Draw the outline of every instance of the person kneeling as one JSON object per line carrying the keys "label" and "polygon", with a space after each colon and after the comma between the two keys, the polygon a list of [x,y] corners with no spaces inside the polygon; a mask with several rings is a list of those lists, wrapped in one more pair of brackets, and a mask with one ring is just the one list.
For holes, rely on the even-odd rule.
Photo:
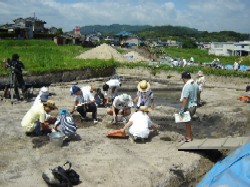
{"label": "person kneeling", "polygon": [[152,123],[152,122],[149,116],[148,117],[149,108],[146,106],[141,106],[138,111],[134,113],[126,124],[123,129],[120,129],[121,132],[125,132],[126,129],[128,129],[128,133],[133,142],[134,141],[141,137],[142,141],[144,141],[144,139],[149,137],[149,134],[151,129],[157,133],[158,133],[158,129],[156,125]]}

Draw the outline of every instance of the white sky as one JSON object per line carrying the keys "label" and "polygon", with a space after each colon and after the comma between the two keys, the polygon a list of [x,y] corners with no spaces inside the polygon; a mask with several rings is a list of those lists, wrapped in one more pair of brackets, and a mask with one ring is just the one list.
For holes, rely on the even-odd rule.
{"label": "white sky", "polygon": [[0,24],[13,23],[13,20],[20,17],[25,18],[34,16],[34,11],[37,18],[47,22],[44,27],[49,27],[53,26],[62,28],[64,32],[73,30],[75,26],[98,25],[125,24],[132,25],[145,25],[160,26],[164,25],[185,26],[198,29],[198,30],[211,32],[216,31],[232,31],[244,33],[250,33],[250,0],[45,0],[41,1],[33,0],[0,0]]}

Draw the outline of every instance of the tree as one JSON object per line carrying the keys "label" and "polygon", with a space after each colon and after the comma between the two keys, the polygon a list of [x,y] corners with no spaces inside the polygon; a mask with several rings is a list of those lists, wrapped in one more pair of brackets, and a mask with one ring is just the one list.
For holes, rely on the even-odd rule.
{"label": "tree", "polygon": [[63,32],[62,28],[58,28],[55,34],[58,35],[64,34],[63,33]]}

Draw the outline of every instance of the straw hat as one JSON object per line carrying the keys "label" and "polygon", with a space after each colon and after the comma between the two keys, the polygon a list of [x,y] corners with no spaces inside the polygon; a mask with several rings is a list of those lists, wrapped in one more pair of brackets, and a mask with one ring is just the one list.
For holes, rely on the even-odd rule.
{"label": "straw hat", "polygon": [[152,110],[148,107],[146,106],[140,106],[140,110],[144,112],[148,112]]}
{"label": "straw hat", "polygon": [[96,86],[95,85],[91,85],[90,91],[92,92],[95,91],[96,93]]}
{"label": "straw hat", "polygon": [[149,90],[150,86],[149,82],[145,81],[147,80],[144,80],[140,81],[137,87],[138,89],[138,91],[143,92],[147,92]]}
{"label": "straw hat", "polygon": [[200,76],[204,76],[203,72],[201,70],[197,72],[197,75]]}
{"label": "straw hat", "polygon": [[52,100],[46,100],[48,101],[44,103],[44,106],[46,106],[52,109],[59,109],[55,106],[55,102]]}

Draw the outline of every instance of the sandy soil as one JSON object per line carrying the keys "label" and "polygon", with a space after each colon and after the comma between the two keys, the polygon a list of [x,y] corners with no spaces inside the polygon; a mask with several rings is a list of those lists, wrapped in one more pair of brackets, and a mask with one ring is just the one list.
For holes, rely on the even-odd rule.
{"label": "sandy soil", "polygon": [[[106,115],[106,109],[102,108],[98,109],[99,124],[94,124],[91,122],[80,122],[78,114],[73,115],[79,127],[78,133],[82,140],[68,142],[62,147],[55,147],[46,136],[42,137],[26,137],[23,132],[20,123],[22,118],[31,106],[33,102],[22,102],[11,105],[8,100],[0,101],[0,138],[1,142],[0,157],[0,186],[11,187],[32,187],[36,186],[40,187],[47,186],[42,177],[42,172],[48,169],[61,165],[67,160],[71,161],[75,170],[79,173],[82,183],[77,186],[86,187],[106,186],[113,187],[142,186],[146,187],[151,186],[194,186],[199,181],[201,176],[212,166],[216,156],[211,156],[214,152],[210,151],[206,152],[186,152],[178,151],[177,147],[179,138],[185,133],[184,129],[182,125],[174,123],[173,115],[179,109],[168,106],[157,106],[155,110],[149,113],[154,122],[158,124],[160,128],[160,135],[154,136],[144,144],[132,144],[128,139],[111,139],[106,137],[105,134],[114,129],[118,129],[124,124],[114,125],[110,124],[111,118]],[[207,81],[206,88],[202,96],[205,105],[197,110],[196,120],[193,123],[193,132],[194,138],[238,136],[246,135],[249,131],[250,111],[249,103],[245,103],[237,100],[238,97],[245,94],[244,88],[250,81],[246,79],[229,79],[207,76]],[[127,86],[124,80],[123,89],[136,87],[137,83],[141,78],[141,74],[151,82],[152,90],[165,90],[167,94],[171,92],[171,89],[180,90],[183,84],[179,79],[179,74],[171,72],[167,73],[159,73],[154,76],[144,69],[139,68],[134,70],[122,69],[117,69],[117,74],[124,77],[129,82],[135,83]],[[72,105],[72,98],[69,94],[69,90],[71,83],[52,84],[48,91],[52,94],[50,98],[54,100],[59,108],[65,108],[70,109]],[[92,79],[87,82],[101,86],[103,81]],[[78,81],[79,86],[86,85],[86,81]],[[55,115],[59,111],[54,111]]]}

